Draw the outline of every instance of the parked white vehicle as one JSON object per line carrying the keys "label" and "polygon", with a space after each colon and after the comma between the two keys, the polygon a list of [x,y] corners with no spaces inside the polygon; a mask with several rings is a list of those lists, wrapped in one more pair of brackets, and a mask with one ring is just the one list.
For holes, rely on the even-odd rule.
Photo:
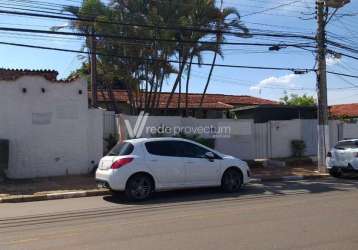
{"label": "parked white vehicle", "polygon": [[330,174],[335,177],[339,177],[343,174],[341,173],[358,172],[358,139],[351,139],[349,140],[344,140],[337,143],[331,150],[327,155],[326,164]]}
{"label": "parked white vehicle", "polygon": [[221,186],[226,192],[237,192],[245,184],[249,182],[250,174],[250,170],[246,162],[231,156],[225,155],[195,142],[189,140],[177,138],[142,138],[125,141],[116,145],[109,154],[101,159],[96,174],[96,180],[99,186],[107,187],[113,191],[124,191],[129,199],[134,200],[142,200],[146,199],[155,191],[160,191],[187,188],[202,187]]}

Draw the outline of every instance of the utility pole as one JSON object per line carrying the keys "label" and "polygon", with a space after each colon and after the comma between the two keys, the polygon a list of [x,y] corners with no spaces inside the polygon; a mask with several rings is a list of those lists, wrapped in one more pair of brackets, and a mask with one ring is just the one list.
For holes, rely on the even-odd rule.
{"label": "utility pole", "polygon": [[[329,21],[332,17],[337,11],[337,10],[350,2],[350,0],[317,0],[316,4],[317,12],[317,22],[318,26],[316,38],[317,42],[317,85],[318,107],[318,168],[319,172],[323,173],[327,172],[325,161],[327,153],[329,149],[329,131],[328,116],[327,87],[326,59],[326,33],[325,28]],[[334,8],[335,10],[332,15],[328,19],[328,8]]]}
{"label": "utility pole", "polygon": [[94,28],[92,27],[90,40],[91,60],[91,81],[92,101],[92,107],[98,107],[97,104],[97,66],[96,53],[97,55],[96,48],[96,40]]}
{"label": "utility pole", "polygon": [[328,114],[327,87],[326,62],[326,35],[325,31],[326,19],[327,12],[325,10],[325,4],[323,0],[318,0],[316,4],[317,4],[317,22],[318,26],[316,38],[317,40],[317,64],[318,68],[317,73],[317,85],[318,107],[318,168],[319,172],[324,173],[326,172],[325,162],[327,151],[329,147],[329,137]]}

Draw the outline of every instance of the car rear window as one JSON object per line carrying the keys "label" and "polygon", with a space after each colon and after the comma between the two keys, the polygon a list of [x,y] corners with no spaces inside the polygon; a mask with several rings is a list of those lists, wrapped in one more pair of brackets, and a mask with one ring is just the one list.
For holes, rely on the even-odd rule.
{"label": "car rear window", "polygon": [[343,149],[358,148],[358,141],[344,141],[337,143],[338,144],[334,147],[337,149]]}
{"label": "car rear window", "polygon": [[132,153],[134,149],[134,147],[131,143],[127,142],[123,142],[125,143],[119,143],[113,147],[111,151],[108,154],[108,156],[119,156],[128,155]]}

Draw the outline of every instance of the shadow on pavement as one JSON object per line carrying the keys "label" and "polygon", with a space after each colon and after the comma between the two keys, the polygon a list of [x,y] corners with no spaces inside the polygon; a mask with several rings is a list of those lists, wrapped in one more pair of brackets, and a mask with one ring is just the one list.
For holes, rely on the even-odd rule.
{"label": "shadow on pavement", "polygon": [[[175,203],[182,202],[205,201],[217,199],[230,198],[237,198],[243,195],[248,188],[246,187],[238,193],[225,193],[219,188],[208,188],[190,189],[171,191],[159,192],[154,194],[149,200],[141,202],[129,202],[123,193],[116,194],[111,196],[106,196],[102,198],[109,202],[120,204],[130,204],[143,205],[154,204]],[[253,192],[257,194],[263,193],[266,191],[261,188],[257,188],[249,193]]]}
{"label": "shadow on pavement", "polygon": [[128,202],[126,199],[124,194],[118,194],[111,196],[107,196],[103,197],[104,200],[115,204],[130,204],[141,205],[173,203],[201,201],[206,201],[218,199],[233,198],[253,198],[257,199],[265,197],[276,196],[297,195],[311,193],[313,194],[318,193],[326,193],[336,191],[344,192],[350,190],[358,190],[358,177],[347,177],[342,179],[326,178],[328,179],[306,180],[301,180],[277,182],[266,182],[262,184],[252,183],[247,185],[238,193],[231,194],[225,193],[218,188],[209,188],[193,189],[174,191],[161,192],[154,194],[151,199],[143,202]]}

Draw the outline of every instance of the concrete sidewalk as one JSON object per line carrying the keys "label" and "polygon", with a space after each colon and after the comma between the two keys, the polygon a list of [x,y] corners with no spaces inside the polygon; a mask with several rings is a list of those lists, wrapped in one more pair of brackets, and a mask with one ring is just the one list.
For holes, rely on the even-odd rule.
{"label": "concrete sidewalk", "polygon": [[306,165],[293,166],[277,167],[251,167],[252,173],[252,179],[258,179],[262,181],[268,181],[293,179],[318,178],[330,176],[327,174],[322,174],[317,171],[317,165],[308,164]]}
{"label": "concrete sidewalk", "polygon": [[[57,199],[74,198],[110,194],[109,190],[103,189],[98,189],[93,176],[85,175],[81,176],[71,176],[61,177],[43,178],[24,180],[7,180],[0,184],[0,203],[11,202],[18,202],[35,201]],[[277,181],[282,181],[302,179],[323,178],[327,177],[328,175],[315,172],[315,166],[307,165],[306,166],[284,167],[252,167],[252,178],[254,182]]]}
{"label": "concrete sidewalk", "polygon": [[20,180],[7,180],[0,184],[0,202],[15,202],[34,201],[54,199],[73,198],[108,194],[110,192],[105,189],[98,189],[93,176],[87,175],[80,176],[71,176],[59,177],[43,178]]}

